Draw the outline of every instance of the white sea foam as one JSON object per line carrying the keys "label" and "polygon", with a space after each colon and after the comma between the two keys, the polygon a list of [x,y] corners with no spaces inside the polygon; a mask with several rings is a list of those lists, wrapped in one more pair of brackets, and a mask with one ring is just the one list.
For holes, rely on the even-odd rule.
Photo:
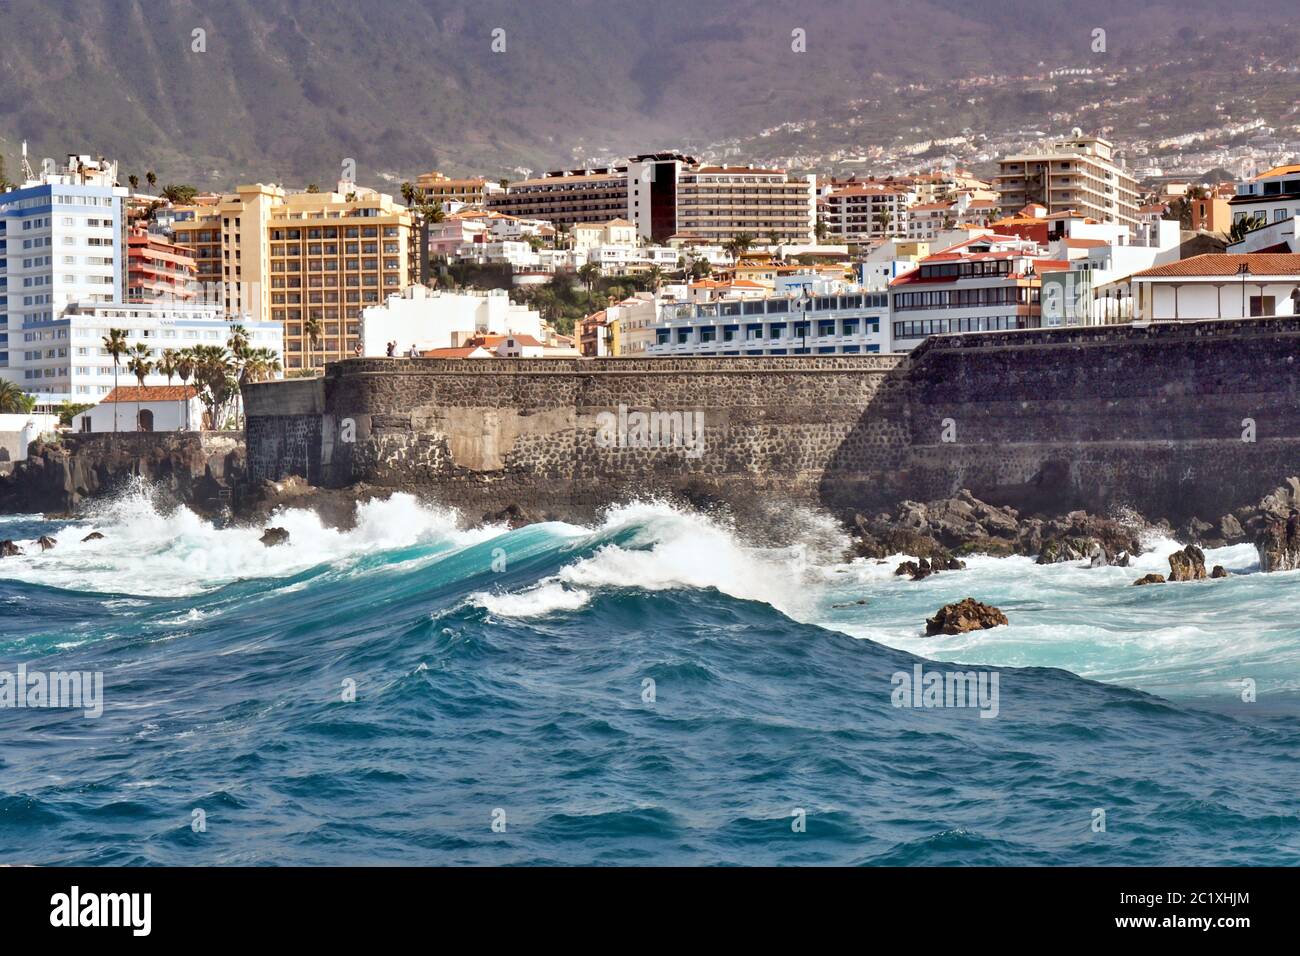
{"label": "white sea foam", "polygon": [[[27,554],[5,560],[0,576],[28,582],[79,590],[146,596],[181,596],[198,593],[239,579],[288,577],[322,564],[342,564],[370,553],[422,544],[433,544],[448,548],[464,547],[502,534],[502,528],[459,529],[455,510],[426,506],[408,494],[358,503],[355,528],[345,532],[324,526],[315,513],[304,509],[286,509],[270,518],[269,524],[287,529],[290,541],[274,548],[261,545],[262,527],[217,528],[184,507],[168,511],[157,506],[143,488],[103,504],[89,521],[66,525],[55,534],[56,547],[42,553],[32,542],[23,542]],[[105,535],[102,540],[82,542],[92,529]]]}
{"label": "white sea foam", "polygon": [[816,562],[843,551],[843,540],[832,522],[808,520],[804,539],[788,547],[763,547],[747,542],[723,521],[659,502],[634,502],[609,509],[600,525],[585,530],[589,542],[619,538],[599,546],[594,553],[564,566],[557,574],[521,590],[509,594],[477,592],[468,600],[498,614],[521,618],[580,608],[596,589],[630,588],[657,591],[679,588],[714,588],[735,598],[765,602],[794,617],[814,612],[823,582]]}

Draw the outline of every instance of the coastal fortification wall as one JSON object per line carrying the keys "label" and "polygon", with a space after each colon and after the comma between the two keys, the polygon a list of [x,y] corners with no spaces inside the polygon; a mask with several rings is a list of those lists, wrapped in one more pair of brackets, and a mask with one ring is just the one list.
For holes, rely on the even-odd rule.
{"label": "coastal fortification wall", "polygon": [[909,496],[923,500],[943,496],[966,486],[988,501],[1022,508],[1079,507],[1101,513],[1126,504],[1149,516],[1214,520],[1232,508],[1254,502],[1300,468],[1300,318],[1276,318],[1014,332],[935,337],[913,353],[907,367],[909,426],[906,485]]}
{"label": "coastal fortification wall", "polygon": [[[1126,504],[1150,516],[1216,518],[1240,504],[1252,503],[1300,467],[1300,410],[1296,385],[1300,319],[1265,319],[944,336],[932,339],[908,356],[831,356],[746,358],[555,360],[358,359],[332,364],[323,380],[270,383],[248,388],[248,469],[253,480],[299,474],[326,488],[362,482],[426,493],[475,515],[515,504],[531,513],[581,517],[635,494],[673,492],[698,501],[720,499],[737,506],[786,500],[813,502],[838,510],[883,508],[902,498],[929,500],[966,487],[987,500],[1031,510],[1080,507],[1101,512]],[[703,449],[670,440],[639,448],[634,412],[676,413],[703,424]]]}
{"label": "coastal fortification wall", "polygon": [[[702,502],[717,499],[740,505],[788,499],[818,501],[827,493],[856,498],[863,482],[881,482],[898,469],[908,438],[896,373],[901,357],[829,356],[811,360],[779,358],[723,359],[514,360],[358,359],[333,364],[317,386],[320,414],[300,392],[314,383],[291,382],[293,411],[279,398],[286,386],[276,382],[248,389],[249,477],[275,479],[299,473],[315,484],[336,488],[359,481],[427,493],[473,512],[495,511],[512,503],[534,514],[582,517],[633,495],[672,493]],[[638,414],[659,413],[663,433],[648,442],[638,428]],[[864,422],[862,412],[870,406],[881,411]]]}

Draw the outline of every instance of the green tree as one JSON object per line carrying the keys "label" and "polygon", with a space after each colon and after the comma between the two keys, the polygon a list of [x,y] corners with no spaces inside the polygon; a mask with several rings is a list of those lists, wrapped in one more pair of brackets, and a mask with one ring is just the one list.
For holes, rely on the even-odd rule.
{"label": "green tree", "polygon": [[157,184],[157,175],[151,170],[146,172],[146,180],[151,190],[155,189]]}
{"label": "green tree", "polygon": [[222,411],[237,392],[238,382],[235,376],[233,363],[226,349],[215,345],[198,345],[192,347],[194,365],[193,372],[200,399],[206,407],[209,427],[213,430],[220,430],[223,420]]}
{"label": "green tree", "polygon": [[161,194],[162,198],[176,205],[186,205],[192,203],[198,191],[194,186],[181,184],[169,184],[163,187]]}
{"label": "green tree", "polygon": [[35,399],[13,383],[6,380],[0,379],[0,413],[13,414],[29,414],[35,406]]}
{"label": "green tree", "polygon": [[[102,340],[103,347],[113,360],[114,366],[114,391],[118,386],[118,371],[122,357],[127,351],[127,331],[110,327],[108,334]],[[115,408],[113,414],[114,432],[118,432],[116,410]]]}
{"label": "green tree", "polygon": [[601,274],[601,270],[599,265],[594,263],[589,263],[584,265],[577,270],[578,277],[582,280],[589,295],[596,280]]}
{"label": "green tree", "polygon": [[[165,376],[168,386],[172,385],[172,380],[176,376],[177,370],[178,354],[176,350],[168,348],[162,351],[156,365],[156,369],[159,374]],[[178,411],[183,410],[178,407]]]}
{"label": "green tree", "polygon": [[139,183],[139,177],[135,174],[130,174],[128,177],[128,182],[132,192],[138,191]]}
{"label": "green tree", "polygon": [[136,378],[138,384],[137,401],[136,431],[143,430],[140,415],[141,400],[146,378],[153,370],[152,354],[149,346],[143,343],[135,343],[127,352],[127,368]]}
{"label": "green tree", "polygon": [[[195,370],[195,360],[192,348],[181,349],[177,354],[175,371],[183,386],[187,386]],[[185,418],[184,427],[188,432],[191,424],[189,418],[190,402],[188,398],[184,398]]]}
{"label": "green tree", "polygon": [[321,321],[318,316],[311,315],[304,321],[304,330],[307,345],[306,356],[306,366],[314,376],[315,368],[312,359],[312,349],[318,346],[323,330]]}
{"label": "green tree", "polygon": [[1267,220],[1263,214],[1255,214],[1246,216],[1233,222],[1228,234],[1228,242],[1233,243],[1239,242],[1249,233],[1267,225]]}
{"label": "green tree", "polygon": [[77,415],[96,406],[92,403],[75,403],[65,400],[60,405],[58,414],[60,424],[65,427],[71,427],[73,418]]}

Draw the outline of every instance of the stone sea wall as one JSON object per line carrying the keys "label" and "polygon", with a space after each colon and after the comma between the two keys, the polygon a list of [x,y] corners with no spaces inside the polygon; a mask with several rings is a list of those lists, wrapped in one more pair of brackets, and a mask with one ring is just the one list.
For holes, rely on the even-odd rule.
{"label": "stone sea wall", "polygon": [[[1300,467],[1300,403],[1297,395],[1300,319],[1266,319],[939,336],[907,356],[532,360],[356,359],[331,365],[323,380],[268,383],[248,388],[248,473],[253,480],[301,475],[314,484],[338,488],[358,482],[424,493],[475,515],[514,504],[532,513],[581,518],[636,494],[675,494],[696,501],[722,500],[738,508],[783,501],[815,503],[838,511],[879,509],[902,499],[938,498],[967,487],[984,500],[1048,512],[1078,507],[1100,512],[1126,504],[1151,517],[1215,517],[1258,498]],[[703,450],[672,441],[639,448],[635,411],[685,415],[703,425]]]}

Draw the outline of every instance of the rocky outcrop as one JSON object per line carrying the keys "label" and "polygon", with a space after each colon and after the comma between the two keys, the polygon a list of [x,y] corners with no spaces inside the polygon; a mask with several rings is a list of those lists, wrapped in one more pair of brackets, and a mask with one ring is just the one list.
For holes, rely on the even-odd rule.
{"label": "rocky outcrop", "polygon": [[161,499],[184,505],[208,517],[229,511],[235,486],[244,474],[244,453],[241,435],[222,433],[125,433],[121,434],[70,435],[55,443],[32,442],[27,459],[17,463],[11,474],[0,476],[0,513],[39,513],[67,515],[76,513],[87,499],[116,492],[137,478],[146,480]]}
{"label": "rocky outcrop", "polygon": [[81,539],[83,543],[100,540],[103,540],[105,536],[101,533],[97,532],[92,532]]}
{"label": "rocky outcrop", "polygon": [[1217,579],[1229,577],[1230,573],[1221,565],[1215,565],[1210,574],[1211,579]]}
{"label": "rocky outcrop", "polygon": [[24,554],[23,550],[11,540],[0,541],[0,557],[6,557],[19,556]]}
{"label": "rocky outcrop", "polygon": [[1094,566],[1116,563],[1125,565],[1129,555],[1141,553],[1140,534],[1144,527],[1140,521],[1125,522],[1075,511],[1057,518],[1024,517],[1011,507],[996,507],[974,497],[967,489],[952,497],[926,503],[904,501],[893,511],[870,516],[854,515],[851,530],[856,539],[853,551],[854,556],[878,558],[901,553],[933,561],[937,557],[947,561],[952,554],[984,553],[999,556],[1015,554],[1034,556],[1043,564],[1065,561],[1085,561]]}
{"label": "rocky outcrop", "polygon": [[1154,584],[1161,584],[1166,583],[1165,577],[1158,573],[1149,573],[1133,582],[1134,586]]}
{"label": "rocky outcrop", "polygon": [[945,634],[950,635],[964,633],[974,630],[991,628],[1009,623],[1005,614],[998,608],[978,602],[969,597],[959,602],[942,607],[935,616],[926,620],[926,635]]}
{"label": "rocky outcrop", "polygon": [[57,543],[52,537],[42,535],[36,540],[36,544],[42,552],[54,548]]}
{"label": "rocky outcrop", "polygon": [[533,516],[514,502],[499,511],[484,513],[482,517],[483,524],[506,524],[512,529],[518,528],[534,522],[540,519]]}
{"label": "rocky outcrop", "polygon": [[907,560],[899,564],[894,572],[896,576],[909,575],[914,580],[919,580],[941,571],[964,570],[966,566],[964,562],[950,556],[939,555],[931,559],[922,558],[918,561]]}
{"label": "rocky outcrop", "polygon": [[260,539],[260,543],[267,547],[273,547],[288,543],[290,538],[289,532],[285,529],[281,527],[271,527],[266,529]]}
{"label": "rocky outcrop", "polygon": [[1255,543],[1261,571],[1268,572],[1292,570],[1300,568],[1300,516],[1293,510],[1285,520],[1273,518],[1262,525],[1255,538]]}
{"label": "rocky outcrop", "polygon": [[1205,567],[1204,554],[1196,545],[1187,545],[1183,550],[1172,553],[1168,558],[1171,570],[1168,580],[1172,582],[1180,582],[1206,579],[1208,575]]}

